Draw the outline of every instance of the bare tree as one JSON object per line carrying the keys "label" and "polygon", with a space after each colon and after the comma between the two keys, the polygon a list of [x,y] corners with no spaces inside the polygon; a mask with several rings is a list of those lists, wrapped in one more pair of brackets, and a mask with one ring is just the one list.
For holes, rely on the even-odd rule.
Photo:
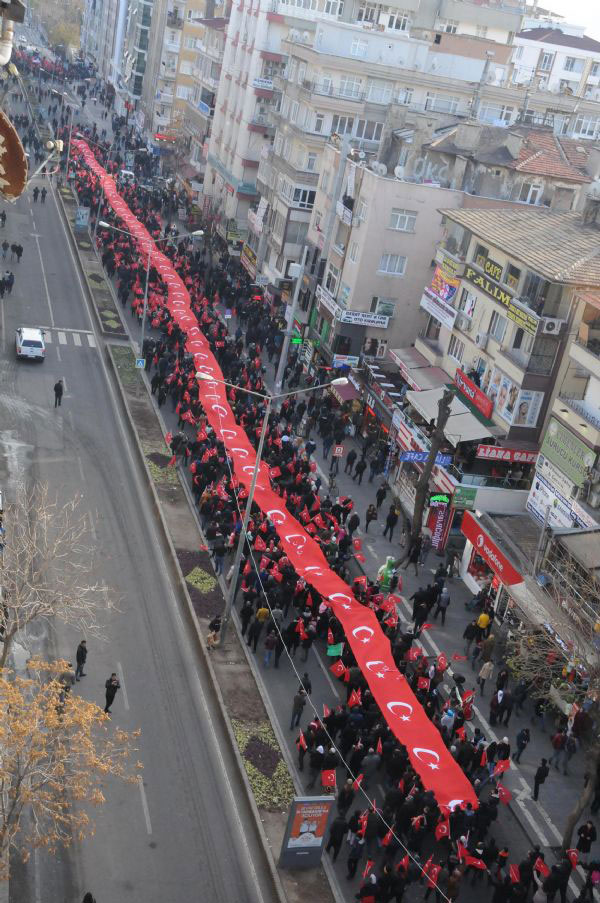
{"label": "bare tree", "polygon": [[99,635],[101,629],[97,619],[100,609],[111,606],[110,597],[105,586],[91,579],[94,550],[88,540],[88,522],[79,497],[62,502],[51,499],[47,486],[37,486],[30,491],[21,493],[16,501],[7,505],[4,510],[4,548],[0,562],[0,585],[2,602],[0,610],[0,637],[3,643],[0,655],[0,672],[5,668],[16,635],[26,638],[28,627],[33,621],[59,619],[79,629],[82,634]]}
{"label": "bare tree", "polygon": [[559,708],[570,721],[577,711],[586,711],[579,739],[586,762],[584,786],[564,822],[562,844],[565,850],[571,848],[573,831],[595,793],[600,765],[600,742],[592,727],[592,721],[599,716],[600,686],[600,611],[597,603],[598,585],[591,573],[585,571],[558,542],[554,542],[543,568],[549,578],[546,587],[550,617],[543,625],[522,623],[520,629],[509,637],[507,645],[507,662],[514,676],[527,682],[536,698],[547,700]]}
{"label": "bare tree", "polygon": [[108,774],[135,783],[140,765],[131,761],[138,732],[130,733],[110,727],[110,720],[100,707],[66,691],[59,677],[67,662],[45,663],[32,660],[29,666],[32,677],[24,678],[5,672],[0,675],[0,880],[8,878],[10,851],[15,850],[26,861],[33,849],[42,847],[52,852],[77,840],[82,840],[94,831],[89,809],[104,802],[103,788]]}
{"label": "bare tree", "polygon": [[445,430],[450,414],[452,402],[455,396],[455,388],[447,388],[438,403],[438,415],[436,424],[430,437],[430,450],[422,472],[417,482],[410,540],[413,544],[421,533],[424,509],[429,487],[430,478],[438,454],[445,441]]}

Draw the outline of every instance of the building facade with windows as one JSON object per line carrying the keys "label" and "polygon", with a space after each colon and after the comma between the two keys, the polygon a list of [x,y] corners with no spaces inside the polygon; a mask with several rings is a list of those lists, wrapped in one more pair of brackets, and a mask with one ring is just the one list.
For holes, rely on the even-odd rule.
{"label": "building facade with windows", "polygon": [[[534,78],[541,87],[550,92],[567,94],[600,101],[600,42],[582,34],[565,33],[559,26],[538,26],[523,30],[515,36],[513,53],[514,71],[513,78],[515,83],[530,83]],[[596,137],[596,131],[589,137]]]}

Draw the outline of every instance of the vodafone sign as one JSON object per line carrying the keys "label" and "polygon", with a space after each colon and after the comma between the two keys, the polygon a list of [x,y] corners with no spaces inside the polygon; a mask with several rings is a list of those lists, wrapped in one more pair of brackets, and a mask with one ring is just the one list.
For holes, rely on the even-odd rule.
{"label": "vodafone sign", "polygon": [[473,515],[465,510],[461,528],[462,532],[503,584],[507,586],[513,585],[523,582],[523,578],[498,548]]}

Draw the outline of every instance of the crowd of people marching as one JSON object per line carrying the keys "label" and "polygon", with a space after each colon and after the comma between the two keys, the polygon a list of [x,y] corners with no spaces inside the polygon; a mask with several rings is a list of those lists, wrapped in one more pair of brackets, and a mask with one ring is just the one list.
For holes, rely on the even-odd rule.
{"label": "crowd of people marching", "polygon": [[[479,729],[467,725],[468,705],[455,705],[438,691],[448,664],[444,655],[429,660],[416,643],[429,617],[444,616],[447,605],[446,568],[440,566],[431,584],[413,594],[413,625],[400,619],[394,594],[398,578],[394,571],[386,585],[360,577],[351,582],[355,598],[375,612],[401,672],[475,789],[479,806],[440,807],[412,768],[407,753],[387,725],[345,640],[342,627],[320,595],[298,577],[281,547],[273,523],[256,507],[249,525],[240,575],[227,571],[227,579],[236,581],[242,633],[253,652],[263,654],[265,667],[278,668],[283,654],[305,661],[316,639],[340,650],[331,669],[345,689],[346,702],[303,717],[312,688],[305,673],[292,702],[290,731],[297,729],[298,769],[307,774],[309,787],[337,790],[336,815],[330,827],[327,850],[335,861],[346,843],[347,877],[363,876],[357,896],[366,903],[401,902],[408,887],[419,888],[424,899],[456,900],[466,883],[480,888],[482,897],[496,903],[566,900],[567,886],[578,857],[587,855],[596,837],[591,821],[579,827],[577,849],[550,865],[536,846],[520,862],[511,861],[510,849],[496,845],[492,829],[502,804],[510,799],[501,776],[528,743],[524,734],[512,752],[508,739],[489,742]],[[228,390],[231,409],[256,447],[265,411],[264,401],[243,391],[266,392],[263,350],[272,361],[279,353],[282,321],[278,310],[253,293],[247,279],[219,257],[214,264],[164,217],[171,209],[168,200],[129,183],[120,185],[122,197],[155,239],[171,236],[162,246],[187,287],[193,312],[227,381],[240,388]],[[166,308],[166,287],[153,267],[149,267],[148,314],[152,330],[142,349],[158,406],[169,403],[178,416],[178,433],[168,437],[173,463],[179,462],[190,474],[194,498],[217,573],[225,572],[227,555],[237,544],[247,492],[235,480],[225,446],[210,427],[200,400],[193,359],[185,350],[185,338]],[[292,514],[319,543],[332,570],[351,583],[348,565],[360,517],[351,497],[330,496],[316,471],[314,435],[321,434],[325,450],[347,433],[347,416],[337,411],[329,394],[290,398],[270,413],[264,453],[273,485]],[[142,315],[147,266],[129,236],[99,226],[96,237],[103,264],[115,284],[119,301],[136,318]],[[493,648],[493,609],[482,596],[477,615],[465,631],[465,655],[457,658],[471,660],[483,693]],[[74,158],[75,190],[93,215],[119,227],[90,169]],[[112,155],[94,126],[89,135],[100,162],[116,174],[133,137],[126,124],[116,121],[117,143]],[[521,687],[509,694],[506,677],[499,674],[491,703],[491,723],[507,724],[512,707],[525,699]],[[586,881],[579,899],[593,899],[593,888],[600,883],[600,862],[584,862]],[[292,389],[302,381],[302,363],[292,354],[283,378]],[[425,551],[420,539],[403,550],[403,560],[417,569]],[[366,529],[386,499],[383,485],[366,514]],[[219,311],[224,306],[236,312],[236,330],[232,335]],[[398,517],[393,505],[385,518],[390,540]],[[351,464],[360,480],[367,466],[365,453]],[[36,148],[32,125],[25,115],[22,125],[26,139]],[[56,132],[66,129],[66,115],[54,108]],[[545,759],[536,773],[536,796],[544,780]],[[375,799],[377,783],[384,788],[384,799]],[[213,643],[221,622],[211,622]],[[100,98],[109,111],[110,99]]]}

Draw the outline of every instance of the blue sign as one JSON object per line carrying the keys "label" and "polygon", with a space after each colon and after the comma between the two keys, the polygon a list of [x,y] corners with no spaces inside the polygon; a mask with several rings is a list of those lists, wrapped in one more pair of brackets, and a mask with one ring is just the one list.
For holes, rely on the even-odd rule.
{"label": "blue sign", "polygon": [[139,369],[144,369],[146,364],[146,359],[144,358],[136,358],[135,361],[135,367]]}
{"label": "blue sign", "polygon": [[[400,459],[401,462],[407,461],[416,462],[425,462],[428,457],[428,452],[410,451],[401,452]],[[447,467],[452,461],[452,455],[437,454],[435,462],[438,466]]]}

